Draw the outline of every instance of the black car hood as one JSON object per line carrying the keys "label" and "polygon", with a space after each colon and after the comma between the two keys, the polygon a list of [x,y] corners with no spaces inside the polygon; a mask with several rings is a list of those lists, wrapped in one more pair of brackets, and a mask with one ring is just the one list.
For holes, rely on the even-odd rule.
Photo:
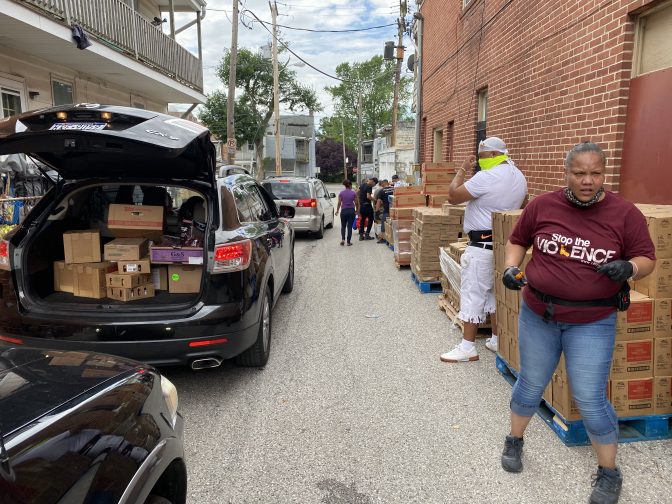
{"label": "black car hood", "polygon": [[140,367],[139,363],[108,355],[83,352],[72,352],[41,350],[29,348],[13,347],[0,352],[0,418],[3,434],[8,435],[13,431],[39,418],[50,411],[75,398],[121,375],[130,373]]}
{"label": "black car hood", "polygon": [[166,179],[197,180],[214,184],[216,155],[208,129],[196,123],[168,115],[133,108],[92,104],[79,104],[37,110],[0,120],[0,155],[18,153],[28,154],[57,171],[64,180],[134,176],[165,182]]}

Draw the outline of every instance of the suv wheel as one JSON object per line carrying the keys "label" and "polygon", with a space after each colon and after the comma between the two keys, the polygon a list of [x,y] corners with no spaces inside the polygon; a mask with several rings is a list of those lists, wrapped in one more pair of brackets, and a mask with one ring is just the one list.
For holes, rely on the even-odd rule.
{"label": "suv wheel", "polygon": [[270,295],[268,291],[271,288],[267,284],[261,308],[261,317],[257,339],[253,345],[234,359],[237,365],[248,367],[264,367],[268,361],[270,353],[272,322]]}
{"label": "suv wheel", "polygon": [[287,294],[292,292],[294,283],[294,250],[292,247],[292,251],[290,257],[289,269],[287,277],[282,289],[283,293]]}
{"label": "suv wheel", "polygon": [[327,225],[325,227],[326,229],[330,229],[333,228],[335,220],[335,214],[333,210],[332,211],[332,217],[331,222]]}
{"label": "suv wheel", "polygon": [[322,217],[319,230],[316,233],[316,238],[318,239],[322,239],[324,236],[325,225],[324,224],[324,217]]}

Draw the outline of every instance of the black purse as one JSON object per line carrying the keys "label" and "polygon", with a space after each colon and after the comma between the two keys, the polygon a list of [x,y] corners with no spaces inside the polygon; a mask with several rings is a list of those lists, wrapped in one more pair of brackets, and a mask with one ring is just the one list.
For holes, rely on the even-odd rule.
{"label": "black purse", "polygon": [[620,291],[616,295],[617,298],[616,305],[618,311],[626,311],[629,307],[631,302],[630,297],[630,286],[627,281],[622,284]]}

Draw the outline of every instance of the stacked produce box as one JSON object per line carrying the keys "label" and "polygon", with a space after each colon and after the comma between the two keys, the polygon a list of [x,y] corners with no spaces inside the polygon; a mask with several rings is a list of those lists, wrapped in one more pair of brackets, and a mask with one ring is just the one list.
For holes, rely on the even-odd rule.
{"label": "stacked produce box", "polygon": [[420,187],[416,186],[409,187],[399,187],[395,189],[394,194],[391,198],[390,209],[390,229],[392,232],[391,242],[388,235],[388,241],[393,244],[395,264],[399,267],[403,266],[407,266],[411,264],[411,235],[413,220],[413,211],[415,207],[426,207],[426,196],[423,195]]}
{"label": "stacked produce box", "polygon": [[420,282],[439,282],[441,274],[439,255],[439,249],[459,239],[462,233],[462,224],[456,220],[455,216],[444,213],[443,209],[435,208],[417,208],[412,211],[414,219],[411,237],[411,270]]}
{"label": "stacked produce box", "polygon": [[422,193],[427,196],[428,206],[434,208],[441,208],[444,202],[448,202],[449,186],[455,175],[455,166],[453,162],[437,162],[435,163],[423,163],[421,168],[422,182]]}

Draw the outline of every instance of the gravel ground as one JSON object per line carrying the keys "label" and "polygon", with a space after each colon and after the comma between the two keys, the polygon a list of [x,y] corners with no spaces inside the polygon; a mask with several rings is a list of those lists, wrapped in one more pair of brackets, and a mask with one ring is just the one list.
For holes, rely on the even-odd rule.
{"label": "gravel ground", "polygon": [[[339,247],[340,223],[321,240],[300,235],[296,244],[296,282],[294,292],[281,298],[274,311],[272,354],[266,369],[240,369],[227,362],[217,369],[194,372],[184,369],[165,369],[166,375],[177,385],[186,425],[185,431],[189,473],[189,503],[535,503],[586,503],[596,460],[590,447],[566,448],[542,420],[535,416],[526,434],[524,472],[515,476],[502,471],[499,461],[503,440],[508,431],[508,404],[512,387],[497,373],[494,356],[479,342],[480,361],[467,364],[444,364],[438,356],[458,342],[461,334],[438,308],[436,295],[420,293],[411,280],[409,269],[396,269],[392,253],[385,245],[355,240],[353,247]],[[619,463],[626,479],[620,503],[671,502],[672,441],[627,443],[619,449]]]}

